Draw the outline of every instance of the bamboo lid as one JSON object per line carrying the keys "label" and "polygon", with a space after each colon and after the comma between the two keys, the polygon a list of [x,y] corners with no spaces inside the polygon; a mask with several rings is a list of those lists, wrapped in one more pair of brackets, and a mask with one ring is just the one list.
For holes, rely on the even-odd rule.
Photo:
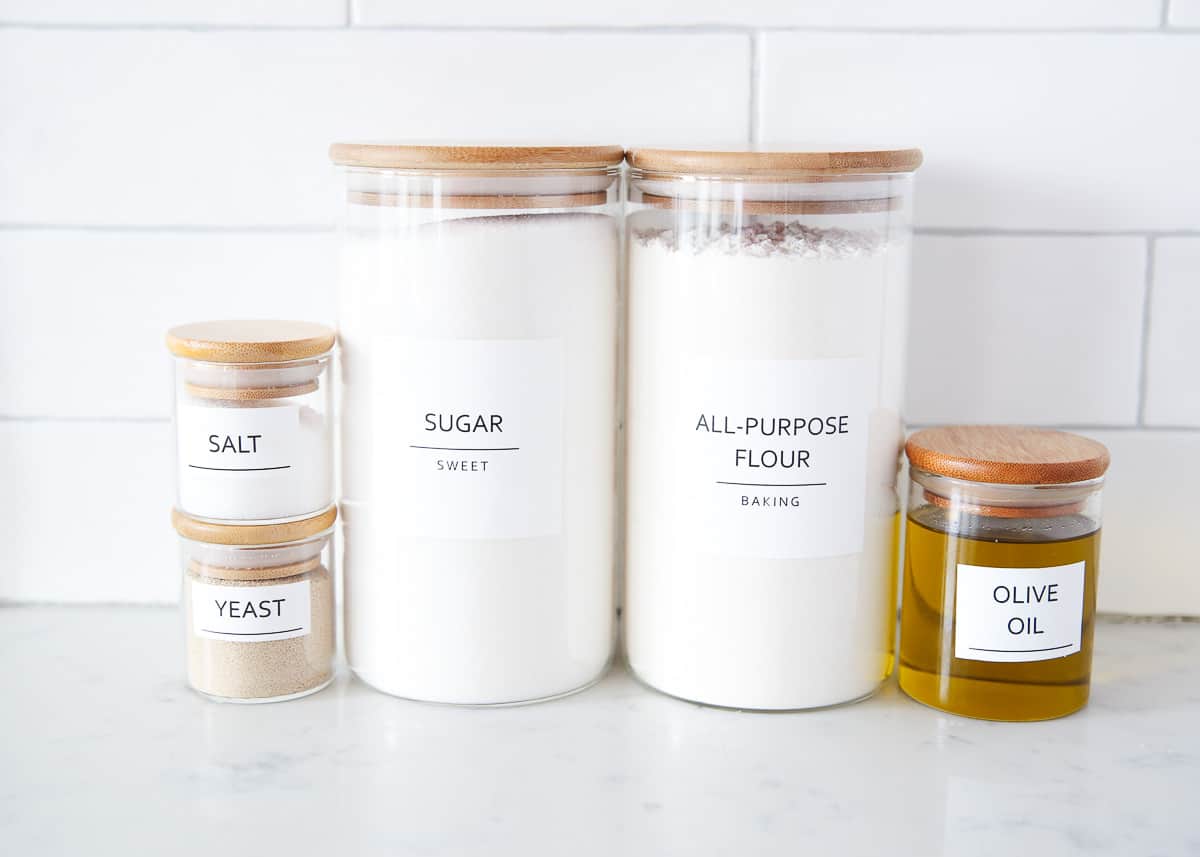
{"label": "bamboo lid", "polygon": [[1085,481],[1104,476],[1110,460],[1107,448],[1097,441],[1063,431],[1012,426],[945,426],[918,431],[909,438],[905,448],[909,460],[914,467],[939,475],[983,483],[1019,485],[1050,485]]}
{"label": "bamboo lid", "polygon": [[625,153],[621,146],[579,146],[465,145],[375,143],[333,143],[328,154],[334,163],[342,166],[430,170],[536,170],[559,169],[601,169],[620,165]]}
{"label": "bamboo lid", "polygon": [[915,148],[889,149],[822,149],[761,147],[749,150],[720,150],[637,148],[629,150],[626,157],[630,166],[637,170],[656,173],[729,177],[777,176],[784,179],[791,177],[800,178],[819,176],[903,173],[916,170],[922,164],[922,152]]}
{"label": "bamboo lid", "polygon": [[220,545],[239,547],[273,545],[304,540],[320,534],[332,527],[337,517],[337,507],[332,507],[314,516],[298,520],[279,523],[243,525],[239,524],[217,523],[196,519],[172,508],[171,518],[173,526],[181,536],[190,540]]}
{"label": "bamboo lid", "polygon": [[336,338],[334,331],[325,325],[302,321],[274,320],[223,320],[191,323],[171,328],[166,335],[167,348],[176,356],[214,363],[278,363],[319,356],[331,350]]}

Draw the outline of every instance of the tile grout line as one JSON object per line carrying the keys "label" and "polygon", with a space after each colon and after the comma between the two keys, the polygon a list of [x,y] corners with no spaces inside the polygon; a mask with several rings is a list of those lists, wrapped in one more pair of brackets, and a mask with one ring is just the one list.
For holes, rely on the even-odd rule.
{"label": "tile grout line", "polygon": [[[155,425],[165,425],[171,422],[171,417],[56,416],[44,415],[0,415],[0,424],[100,424]],[[1044,423],[1044,426],[1074,431],[1119,432],[1137,432],[1149,434],[1166,433],[1189,433],[1200,434],[1200,425],[1149,425],[1127,424],[1123,425],[1079,424],[1067,422]],[[913,430],[931,427],[956,421],[952,420],[914,420],[906,423],[906,429]]]}
{"label": "tile grout line", "polygon": [[[301,25],[182,23],[54,23],[34,21],[9,20],[0,22],[0,30],[21,30],[76,32],[145,32],[166,31],[189,32],[312,32],[345,30],[417,33],[498,33],[563,35],[582,34],[616,35],[631,34],[744,34],[753,24],[615,25],[527,25],[523,26],[481,25],[363,25],[354,23]],[[888,28],[853,26],[821,26],[807,25],[758,27],[759,32],[861,35],[969,36],[1090,35],[1200,35],[1200,27],[1174,27],[1157,24],[1152,26],[1017,28],[935,28]]]}
{"label": "tile grout line", "polygon": [[752,146],[760,141],[760,129],[759,125],[761,76],[759,67],[761,47],[759,32],[752,32],[748,34],[750,40],[749,55],[750,62],[748,134],[748,141]]}
{"label": "tile grout line", "polygon": [[[336,224],[215,225],[209,224],[112,224],[60,223],[0,223],[0,232],[74,232],[146,234],[328,234],[336,231]],[[939,237],[1034,238],[1200,238],[1200,230],[1189,229],[1169,230],[1099,230],[930,227],[918,227],[913,230],[918,235]],[[760,122],[757,127],[752,127],[751,142],[761,142],[762,130]],[[756,95],[761,102],[761,81]]]}
{"label": "tile grout line", "polygon": [[1143,300],[1141,326],[1140,360],[1138,380],[1137,425],[1144,428],[1149,370],[1149,353],[1151,330],[1151,316],[1154,285],[1157,238],[1149,235],[1146,240],[1145,289]]}

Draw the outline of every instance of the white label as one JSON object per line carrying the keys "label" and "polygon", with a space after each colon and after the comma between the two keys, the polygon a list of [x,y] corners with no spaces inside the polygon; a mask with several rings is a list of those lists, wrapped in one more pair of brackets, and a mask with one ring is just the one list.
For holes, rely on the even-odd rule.
{"label": "white label", "polygon": [[779,360],[716,360],[698,357],[692,361],[682,382],[681,406],[674,427],[682,457],[677,471],[687,487],[678,494],[690,532],[700,548],[717,554],[771,558],[813,558],[857,553],[863,549],[867,438],[866,365],[861,359]]}
{"label": "white label", "polygon": [[[474,539],[528,538],[559,534],[562,528],[564,371],[561,340],[432,340],[397,338],[379,341],[376,346],[376,370],[383,386],[377,389],[374,432],[377,475],[400,495],[401,514],[396,526],[406,535],[437,538]],[[395,401],[395,409],[384,406],[388,399]]]}
{"label": "white label", "polygon": [[199,637],[244,642],[261,642],[305,636],[311,632],[311,594],[309,581],[274,585],[249,587],[206,584],[192,580],[191,585],[192,632]]}
{"label": "white label", "polygon": [[1022,662],[1054,659],[1080,652],[1081,643],[1085,570],[1085,561],[1067,565],[1041,568],[998,568],[958,564],[955,607],[955,657],[959,659],[999,662]]}
{"label": "white label", "polygon": [[319,462],[304,462],[300,420],[300,407],[296,405],[242,408],[182,405],[177,414],[179,476],[181,505],[189,512],[220,517],[230,504],[229,494],[251,479],[256,491],[263,491],[264,482],[276,474],[280,484],[291,484],[289,471],[297,467],[320,466]]}

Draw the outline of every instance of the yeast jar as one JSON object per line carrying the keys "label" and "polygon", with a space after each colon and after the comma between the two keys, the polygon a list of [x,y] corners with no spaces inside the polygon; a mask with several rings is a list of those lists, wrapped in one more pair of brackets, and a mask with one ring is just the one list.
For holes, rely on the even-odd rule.
{"label": "yeast jar", "polygon": [[330,153],[344,173],[347,199],[341,296],[343,489],[346,643],[349,664],[364,681],[388,693],[421,700],[466,704],[516,703],[561,695],[593,682],[609,663],[614,631],[613,570],[619,167],[624,152],[618,147],[510,147],[335,144]]}
{"label": "yeast jar", "polygon": [[229,320],[192,323],[170,329],[166,343],[175,360],[175,421],[177,433],[177,505],[185,514],[210,520],[248,523],[310,516],[328,508],[334,499],[332,426],[333,417],[330,368],[335,332],[324,325],[298,321]]}
{"label": "yeast jar", "polygon": [[1060,431],[1012,427],[962,426],[922,430],[909,438],[910,486],[900,652],[900,687],[915,700],[945,711],[978,718],[1012,721],[1042,720],[1065,715],[1084,707],[1089,696],[1101,522],[1101,488],[1110,457],[1102,443]]}
{"label": "yeast jar", "polygon": [[912,173],[921,161],[917,150],[719,152],[641,149],[630,152],[628,371],[627,649],[630,666],[645,683],[675,696],[718,706],[770,710],[818,707],[855,700],[872,693],[892,669],[898,501],[895,485],[901,442]]}
{"label": "yeast jar", "polygon": [[183,605],[185,617],[189,684],[198,692],[217,701],[252,703],[282,701],[316,692],[333,681],[336,643],[332,538],[337,509],[329,508],[312,517],[279,523],[251,525],[221,524],[195,519],[176,510],[171,518],[180,538],[184,574]]}

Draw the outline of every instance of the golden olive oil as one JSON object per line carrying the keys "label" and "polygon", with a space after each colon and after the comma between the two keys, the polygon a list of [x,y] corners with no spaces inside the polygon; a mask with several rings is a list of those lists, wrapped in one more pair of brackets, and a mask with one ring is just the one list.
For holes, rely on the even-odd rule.
{"label": "golden olive oil", "polygon": [[[981,515],[950,515],[945,509],[932,505],[918,508],[908,517],[899,677],[901,688],[915,700],[939,709],[978,718],[1011,721],[1043,720],[1063,716],[1084,707],[1088,698],[1092,656],[1099,532],[1094,521],[1080,514],[1041,518],[998,518]],[[955,589],[959,564],[999,569],[1029,569],[1062,566],[1084,562],[1083,608],[1079,651],[1066,656],[1027,662],[995,662],[955,657]]]}

